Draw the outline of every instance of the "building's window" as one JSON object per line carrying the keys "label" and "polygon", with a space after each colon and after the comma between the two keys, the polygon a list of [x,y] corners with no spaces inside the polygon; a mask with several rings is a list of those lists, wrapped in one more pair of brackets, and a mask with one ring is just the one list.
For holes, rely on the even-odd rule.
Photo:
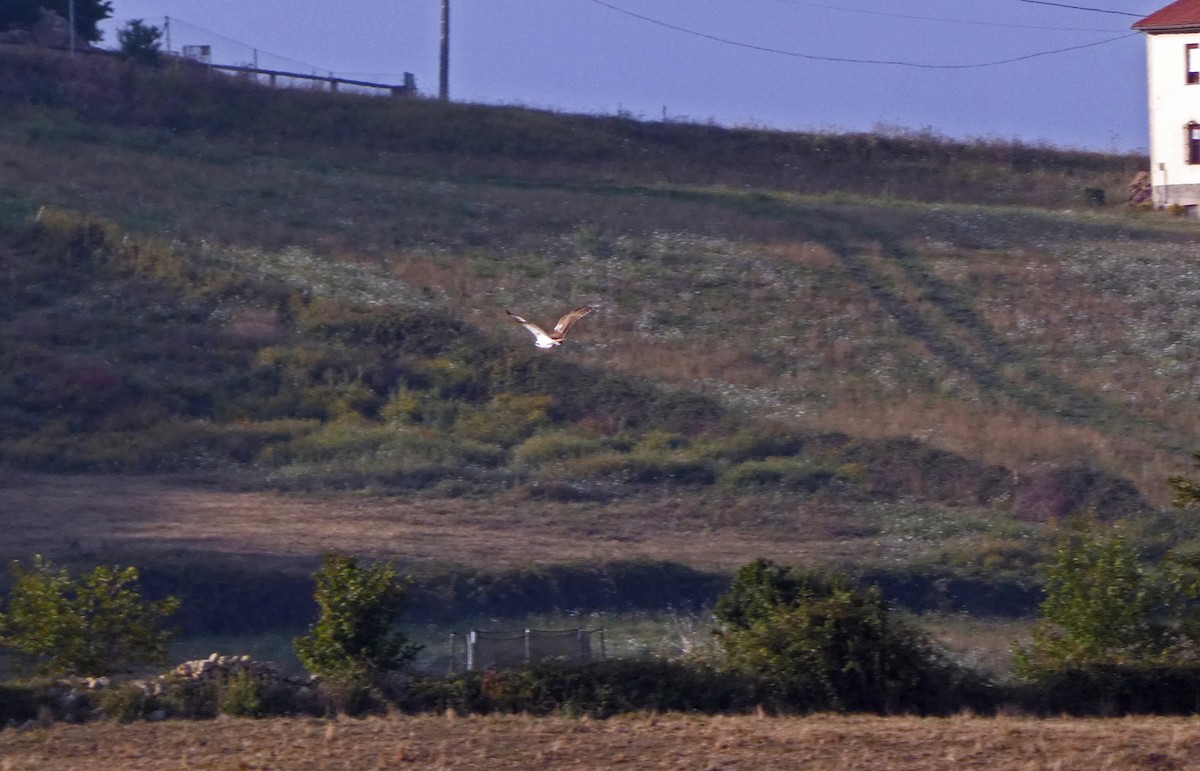
{"label": "building's window", "polygon": [[1200,44],[1191,43],[1186,45],[1186,84],[1200,84]]}
{"label": "building's window", "polygon": [[1187,164],[1200,164],[1200,123],[1192,122],[1187,125]]}

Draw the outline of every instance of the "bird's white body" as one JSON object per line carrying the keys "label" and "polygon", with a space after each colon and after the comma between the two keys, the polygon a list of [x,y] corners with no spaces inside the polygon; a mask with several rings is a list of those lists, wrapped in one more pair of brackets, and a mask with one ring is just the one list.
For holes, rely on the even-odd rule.
{"label": "bird's white body", "polygon": [[542,349],[550,349],[561,345],[563,341],[550,338],[541,328],[534,328],[530,330],[533,334],[535,338],[535,346]]}
{"label": "bird's white body", "polygon": [[574,323],[594,309],[590,306],[583,306],[561,317],[552,331],[548,332],[536,324],[530,322],[518,315],[506,310],[507,314],[513,318],[516,322],[528,330],[534,337],[536,346],[540,349],[550,349],[560,346]]}

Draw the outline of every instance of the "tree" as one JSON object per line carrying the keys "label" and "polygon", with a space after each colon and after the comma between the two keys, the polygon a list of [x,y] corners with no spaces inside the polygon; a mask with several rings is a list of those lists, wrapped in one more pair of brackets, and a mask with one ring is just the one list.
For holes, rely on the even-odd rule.
{"label": "tree", "polygon": [[731,666],[771,684],[783,701],[802,708],[941,711],[961,704],[948,694],[963,686],[969,673],[951,665],[927,639],[892,617],[878,587],[854,588],[844,576],[787,568],[760,558],[738,570],[729,592],[718,600],[714,613],[721,625],[716,633]]}
{"label": "tree", "polygon": [[[69,19],[71,14],[70,4],[73,0],[4,0],[0,5],[0,31],[12,27],[28,29],[40,19],[39,8],[45,8],[55,12],[65,19]],[[111,0],[74,0],[75,32],[83,41],[95,43],[101,40],[103,34],[99,29],[99,23],[112,16],[112,7]]]}
{"label": "tree", "polygon": [[166,656],[166,646],[175,632],[163,628],[164,619],[178,611],[179,603],[173,596],[154,602],[144,599],[137,588],[139,574],[135,567],[100,566],[78,579],[71,579],[66,569],[60,569],[36,554],[28,571],[14,560],[10,568],[14,583],[5,612],[0,615],[0,646],[12,648],[37,660],[37,672],[47,675],[78,675],[95,676],[130,670],[138,664],[162,662]]}
{"label": "tree", "polygon": [[344,682],[360,684],[378,683],[387,673],[401,669],[415,657],[421,646],[409,642],[404,634],[392,629],[393,622],[407,604],[408,582],[399,581],[393,564],[378,563],[363,568],[351,556],[328,554],[314,576],[316,583],[315,597],[319,610],[318,620],[310,627],[309,634],[295,639],[294,644],[300,660],[312,674]]}
{"label": "tree", "polygon": [[123,28],[119,30],[117,35],[121,53],[125,58],[138,63],[153,66],[158,65],[161,50],[160,41],[162,37],[162,30],[154,26],[144,24],[143,19],[132,19]]}
{"label": "tree", "polygon": [[1139,550],[1127,540],[1119,527],[1099,530],[1086,519],[1060,539],[1046,577],[1041,621],[1034,627],[1032,644],[1016,653],[1016,671],[1030,678],[1053,672],[1102,664],[1123,664],[1136,665],[1162,662],[1169,654],[1174,638],[1171,619],[1182,611],[1181,597],[1174,596],[1159,574],[1143,566]]}

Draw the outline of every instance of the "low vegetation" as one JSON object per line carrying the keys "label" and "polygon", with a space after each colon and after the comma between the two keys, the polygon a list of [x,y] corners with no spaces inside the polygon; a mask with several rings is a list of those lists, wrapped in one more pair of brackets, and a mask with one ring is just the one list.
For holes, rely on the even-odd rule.
{"label": "low vegetation", "polygon": [[138,569],[101,566],[76,579],[36,554],[28,569],[16,562],[11,567],[13,586],[6,601],[0,604],[0,646],[24,655],[28,666],[41,675],[103,676],[166,661],[166,645],[174,634],[165,627],[165,620],[179,610],[179,601],[171,596],[154,602],[144,598],[138,588]]}

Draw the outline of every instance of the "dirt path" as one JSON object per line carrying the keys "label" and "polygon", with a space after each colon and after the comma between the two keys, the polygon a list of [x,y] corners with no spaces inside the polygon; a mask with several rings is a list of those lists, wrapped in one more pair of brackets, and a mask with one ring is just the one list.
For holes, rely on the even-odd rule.
{"label": "dirt path", "polygon": [[975,718],[928,719],[819,716],[797,718],[671,716],[642,715],[597,721],[555,718],[403,716],[331,722],[313,719],[178,721],[121,725],[109,722],[0,732],[0,768],[16,771],[51,769],[305,769],[478,768],[501,769],[557,768],[784,769],[921,769],[1200,769],[1200,721],[1184,718],[1153,718],[1098,720]]}

